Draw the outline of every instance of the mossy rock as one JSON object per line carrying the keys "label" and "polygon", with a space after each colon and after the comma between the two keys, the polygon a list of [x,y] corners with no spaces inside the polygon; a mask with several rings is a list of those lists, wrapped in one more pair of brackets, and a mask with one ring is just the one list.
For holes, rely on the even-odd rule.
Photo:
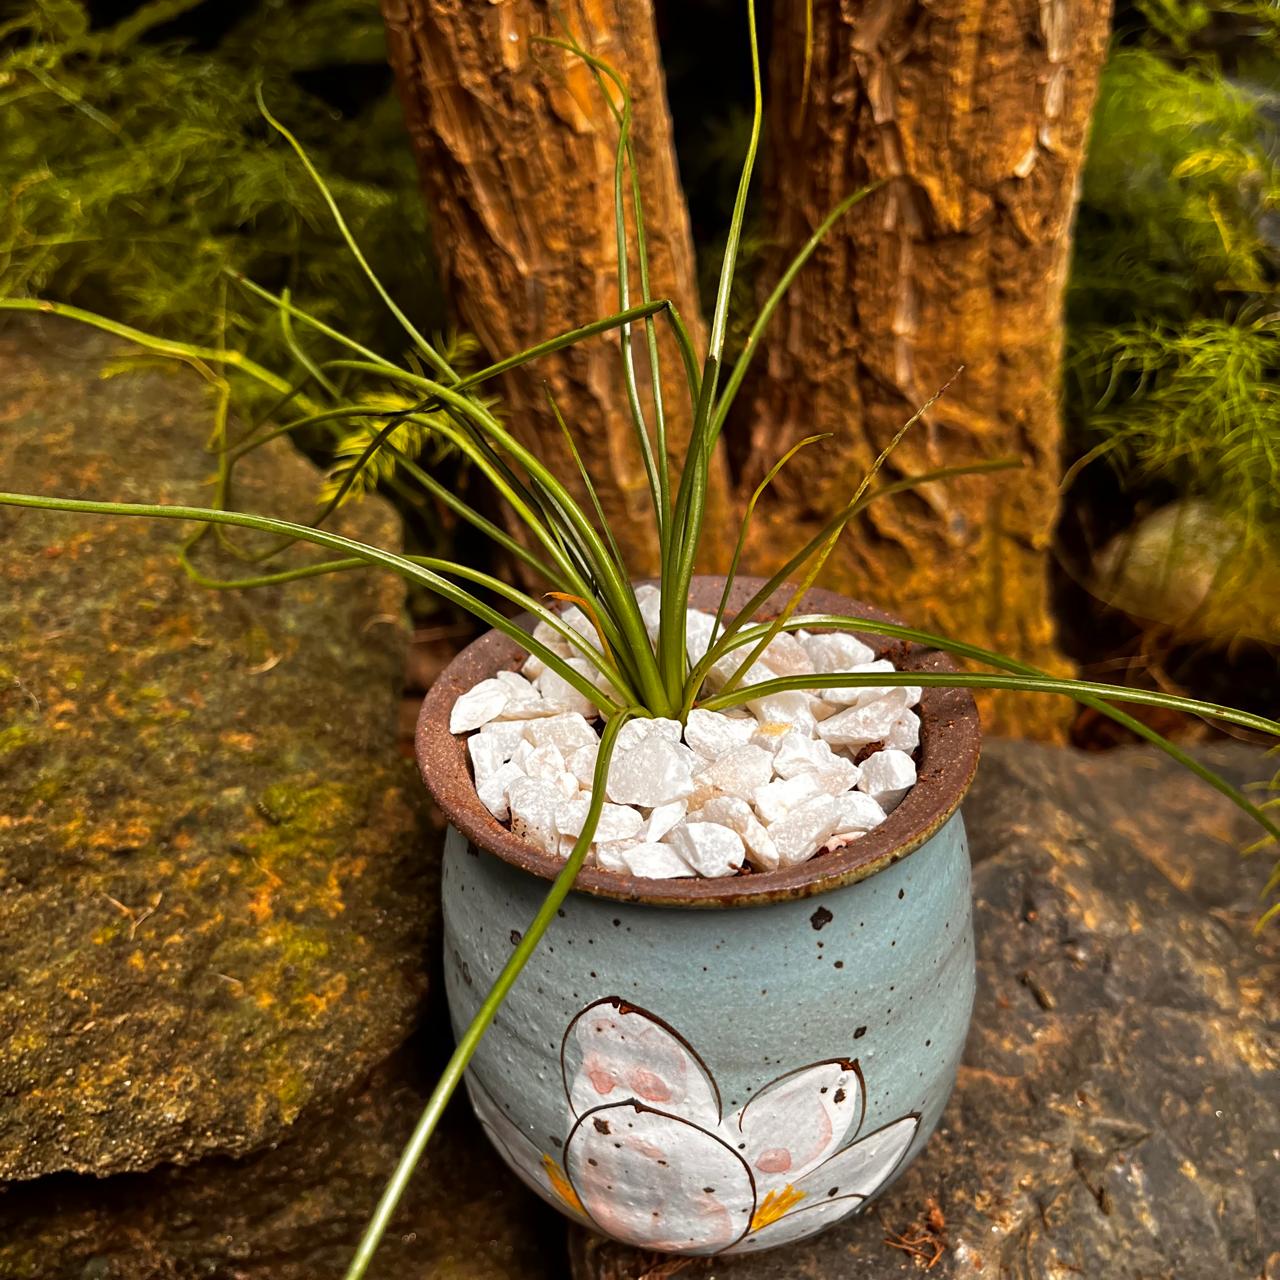
{"label": "mossy rock", "polygon": [[[214,1156],[195,1165],[99,1179],[81,1175],[61,1175],[11,1189],[0,1200],[0,1275],[7,1280],[340,1280],[392,1167],[426,1100],[421,1088],[438,1070],[425,1035],[384,1064],[350,1096],[307,1110],[277,1146],[238,1160]],[[462,1105],[452,1108],[415,1173],[370,1271],[381,1280],[562,1280],[566,1269],[563,1221],[506,1171]]]}
{"label": "mossy rock", "polygon": [[[383,574],[318,577],[267,590],[215,592],[191,583],[178,564],[177,547],[191,527],[167,521],[79,516],[0,508],[0,974],[0,1180],[27,1179],[59,1171],[104,1174],[255,1150],[278,1139],[304,1107],[340,1094],[403,1041],[424,991],[424,956],[435,912],[434,849],[418,784],[396,744],[395,714],[406,640],[400,584]],[[0,330],[0,414],[5,488],[89,498],[208,504],[213,463],[206,450],[212,405],[203,382],[182,365],[120,372],[121,342],[49,318]],[[317,474],[284,440],[250,458],[236,496],[242,508],[305,519],[313,513]],[[343,532],[393,546],[399,530],[387,507],[371,501],[337,525]],[[238,569],[201,547],[202,568]]]}
{"label": "mossy rock", "polygon": [[[1239,852],[1257,833],[1229,803],[1150,747],[1092,755],[1022,742],[991,742],[965,810],[973,855],[978,985],[973,1021],[954,1097],[924,1152],[869,1211],[805,1242],[743,1258],[696,1260],[680,1270],[681,1280],[893,1280],[925,1273],[938,1280],[1006,1280],[1076,1276],[1099,1280],[1256,1280],[1280,1276],[1276,1229],[1280,1209],[1280,1043],[1276,1043],[1280,934],[1252,932],[1269,867],[1265,853],[1243,863]],[[659,1259],[575,1232],[574,1280],[634,1280],[658,1274]],[[1204,750],[1205,761],[1238,783],[1270,778],[1274,762],[1257,749],[1231,744]]]}

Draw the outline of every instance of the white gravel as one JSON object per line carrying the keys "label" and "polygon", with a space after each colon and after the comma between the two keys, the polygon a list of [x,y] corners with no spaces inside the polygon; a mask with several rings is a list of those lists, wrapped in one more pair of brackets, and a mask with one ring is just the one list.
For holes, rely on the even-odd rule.
{"label": "white gravel", "polygon": [[[915,784],[919,727],[917,687],[837,689],[821,687],[821,674],[842,671],[892,672],[895,668],[850,634],[799,632],[776,636],[749,673],[744,686],[782,675],[815,674],[815,690],[768,695],[725,713],[695,709],[683,728],[677,720],[633,719],[620,731],[606,786],[606,801],[589,860],[606,869],[649,878],[732,875],[744,867],[763,872],[800,864],[820,852],[837,849],[875,828]],[[567,855],[586,820],[599,742],[599,721],[589,701],[532,656],[521,669],[481,681],[455,701],[449,725],[453,733],[466,734],[478,795],[490,812],[544,852]],[[539,623],[538,637],[600,687],[599,675],[554,630]],[[690,610],[687,647],[694,661],[704,652],[712,627],[711,615]],[[657,617],[657,590],[649,586],[638,591],[642,613],[652,632]],[[571,608],[564,615],[568,625],[594,644],[594,631],[581,611]],[[723,684],[744,654],[721,661],[708,684]]]}

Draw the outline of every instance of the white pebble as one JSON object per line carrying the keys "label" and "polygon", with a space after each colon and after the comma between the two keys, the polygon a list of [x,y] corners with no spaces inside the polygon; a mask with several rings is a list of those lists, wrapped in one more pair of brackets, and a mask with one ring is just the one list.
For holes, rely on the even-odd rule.
{"label": "white pebble", "polygon": [[914,711],[905,710],[894,723],[884,739],[885,747],[910,752],[918,748],[920,737],[920,718]]}
{"label": "white pebble", "polygon": [[[605,802],[602,807],[594,839],[599,843],[615,842],[638,836],[643,826],[643,818],[634,808]],[[577,837],[584,827],[591,801],[589,793],[565,801],[559,805],[555,812],[556,829],[560,835]]]}
{"label": "white pebble", "polygon": [[758,724],[753,718],[738,716],[697,708],[690,711],[684,730],[684,741],[698,754],[708,760],[715,760],[735,747],[748,744]]}
{"label": "white pebble", "polygon": [[778,676],[804,675],[812,673],[817,669],[802,643],[792,633],[780,632],[769,644],[762,653],[761,660]]}
{"label": "white pebble", "polygon": [[875,659],[875,652],[851,634],[840,632],[811,634],[801,640],[817,672],[836,672],[848,670],[850,667],[867,663]]}
{"label": "white pebble", "polygon": [[643,838],[648,842],[659,842],[673,827],[685,817],[688,809],[687,801],[682,799],[654,807],[649,814]]}
{"label": "white pebble", "polygon": [[563,755],[552,742],[537,748],[530,743],[522,743],[517,749],[512,760],[528,777],[547,781],[556,786],[564,799],[570,799],[578,793],[579,787],[576,777],[566,769]]}
{"label": "white pebble", "polygon": [[467,732],[478,728],[499,716],[511,699],[511,692],[497,679],[487,679],[481,681],[456,699],[450,712],[450,732],[455,734]]}
{"label": "white pebble", "polygon": [[520,673],[529,680],[535,680],[546,667],[545,662],[535,654],[530,654],[520,668]]}
{"label": "white pebble", "polygon": [[504,685],[510,695],[509,701],[500,714],[499,718],[505,720],[525,720],[550,714],[550,709],[535,685],[517,672],[503,671],[497,674],[497,680]]}
{"label": "white pebble", "polygon": [[901,689],[888,690],[882,697],[864,706],[850,708],[822,722],[816,730],[824,740],[835,745],[858,747],[883,740],[904,709],[906,693]]}
{"label": "white pebble", "polygon": [[819,709],[825,710],[825,705],[804,690],[790,690],[753,700],[747,704],[759,722],[763,724],[783,722],[787,723],[794,729],[812,735],[820,718]]}
{"label": "white pebble", "polygon": [[824,793],[820,782],[811,774],[802,774],[790,779],[774,781],[758,788],[751,797],[753,805],[760,818],[767,826],[784,818],[791,810],[808,800]]}
{"label": "white pebble", "polygon": [[838,818],[835,798],[827,795],[821,795],[808,800],[794,808],[782,818],[768,827],[768,833],[775,843],[781,867],[793,866],[808,859],[834,832]]}
{"label": "white pebble", "polygon": [[756,727],[749,740],[751,745],[758,746],[768,751],[772,754],[776,752],[788,734],[795,731],[790,721],[772,721],[761,723],[756,721]]}
{"label": "white pebble", "polygon": [[594,773],[599,751],[599,740],[593,744],[576,749],[566,758],[566,767],[575,777],[583,789],[590,790],[594,787]]}
{"label": "white pebble", "polygon": [[554,784],[542,779],[520,777],[511,782],[507,794],[511,817],[511,831],[547,854],[557,853],[559,832],[556,827],[556,811],[566,802],[561,792]]}
{"label": "white pebble", "polygon": [[635,589],[635,595],[640,614],[650,640],[656,644],[659,636],[660,628],[661,594],[657,587],[652,585],[643,585]]}
{"label": "white pebble", "polygon": [[527,740],[528,724],[520,721],[503,721],[493,720],[481,727],[479,736],[492,744],[501,755],[504,762],[512,758],[520,742]]}
{"label": "white pebble", "polygon": [[742,866],[745,854],[743,843],[737,833],[716,823],[694,822],[683,821],[675,826],[668,834],[665,840],[698,874],[709,877],[730,875]]}
{"label": "white pebble", "polygon": [[[821,694],[824,700],[841,707],[866,705],[885,695],[888,690],[887,686],[870,686],[842,687],[823,687]],[[840,674],[855,674],[896,673],[896,669],[891,661],[884,659],[868,663],[856,664],[845,669]]]}
{"label": "white pebble", "polygon": [[509,817],[509,805],[508,801],[509,787],[517,780],[526,776],[517,764],[506,762],[482,781],[478,782],[476,787],[478,798],[495,818],[503,822]]}
{"label": "white pebble", "polygon": [[774,772],[781,778],[788,779],[802,773],[829,768],[840,763],[853,763],[838,757],[827,742],[792,729],[780,739],[773,757]]}
{"label": "white pebble", "polygon": [[[537,677],[536,686],[550,714],[562,712],[575,712],[586,717],[595,716],[598,712],[593,702],[571,685],[555,671],[548,667]],[[577,669],[577,663],[570,659],[570,665]]]}
{"label": "white pebble", "polygon": [[872,797],[887,811],[892,809],[915,783],[917,779],[916,766],[911,756],[900,750],[889,749],[877,752],[864,761],[858,788]]}
{"label": "white pebble", "polygon": [[560,631],[543,621],[539,621],[535,626],[531,636],[545,647],[560,656],[567,657],[574,651],[569,641],[565,639]]}
{"label": "white pebble", "polygon": [[467,750],[470,758],[475,781],[478,786],[507,762],[496,742],[491,739],[486,740],[484,734],[473,734],[467,741]]}
{"label": "white pebble", "polygon": [[574,751],[583,747],[598,747],[599,735],[583,715],[577,712],[567,712],[530,721],[525,734],[535,746],[554,744],[566,759]]}
{"label": "white pebble", "polygon": [[679,743],[674,743],[655,732],[651,734],[630,750],[616,751],[611,761],[607,787],[607,796],[617,803],[653,807],[681,800],[689,796],[694,789],[692,768]]}
{"label": "white pebble", "polygon": [[597,851],[599,865],[609,871],[654,879],[689,877],[697,874],[671,845],[647,841],[623,848],[609,847],[599,847]]}
{"label": "white pebble", "polygon": [[677,744],[681,742],[682,730],[679,720],[658,717],[646,718],[637,717],[626,722],[619,731],[615,743],[615,752],[622,752],[633,748],[652,736],[657,736]]}
{"label": "white pebble", "polygon": [[714,615],[691,609],[686,613],[686,649],[688,658],[691,664],[695,664],[706,654],[714,624]]}
{"label": "white pebble", "polygon": [[861,791],[852,791],[835,798],[837,809],[837,823],[833,834],[837,836],[845,836],[853,834],[862,834],[873,829],[884,821],[885,813],[875,799]]}
{"label": "white pebble", "polygon": [[774,842],[765,828],[756,817],[749,803],[742,799],[730,796],[720,796],[710,799],[691,820],[715,822],[734,831],[741,837],[751,864],[759,870],[766,871],[775,870],[779,864],[779,856]]}
{"label": "white pebble", "polygon": [[694,783],[696,787],[746,799],[772,778],[772,757],[768,751],[748,744],[736,747],[718,759],[707,763],[695,776]]}
{"label": "white pebble", "polygon": [[616,702],[620,699],[616,690],[607,677],[592,663],[585,658],[575,656],[567,660],[567,665],[579,674],[600,693]]}

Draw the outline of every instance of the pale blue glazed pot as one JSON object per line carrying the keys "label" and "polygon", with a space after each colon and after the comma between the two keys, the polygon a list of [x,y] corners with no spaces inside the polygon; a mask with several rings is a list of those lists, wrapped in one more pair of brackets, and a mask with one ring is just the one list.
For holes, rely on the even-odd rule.
{"label": "pale blue glazed pot", "polygon": [[[919,782],[881,827],[847,848],[786,871],[713,881],[645,881],[588,868],[515,985],[472,1061],[467,1084],[476,1112],[497,1149],[526,1183],[566,1215],[630,1245],[686,1254],[742,1253],[798,1240],[864,1208],[923,1148],[951,1094],[975,992],[969,859],[959,804],[976,768],[979,738],[973,701],[961,691],[928,689],[923,696]],[[467,1025],[543,899],[557,866],[488,816],[471,789],[462,744],[446,733],[448,709],[460,691],[522,657],[517,647],[495,633],[461,654],[432,689],[419,724],[418,753],[425,778],[451,821],[443,867],[446,985],[455,1032]],[[942,654],[891,647],[865,636],[903,668],[946,669]],[[882,618],[887,616],[824,592],[812,592],[801,609]],[[701,605],[720,590],[714,580],[701,580],[690,598]]]}

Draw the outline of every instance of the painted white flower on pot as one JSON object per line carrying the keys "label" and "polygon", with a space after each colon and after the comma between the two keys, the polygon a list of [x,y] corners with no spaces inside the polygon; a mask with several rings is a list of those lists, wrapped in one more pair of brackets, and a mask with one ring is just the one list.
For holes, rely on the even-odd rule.
{"label": "painted white flower on pot", "polygon": [[858,1063],[844,1059],[819,1062],[784,1075],[756,1093],[741,1109],[726,1117],[714,1079],[688,1043],[657,1017],[615,997],[585,1007],[570,1024],[563,1041],[562,1068],[568,1108],[565,1136],[556,1153],[541,1151],[469,1075],[468,1083],[477,1114],[495,1143],[532,1187],[583,1222],[637,1247],[691,1254],[739,1253],[777,1246],[807,1235],[855,1210],[887,1183],[918,1132],[919,1116],[911,1113],[855,1140],[865,1115],[865,1088]]}

